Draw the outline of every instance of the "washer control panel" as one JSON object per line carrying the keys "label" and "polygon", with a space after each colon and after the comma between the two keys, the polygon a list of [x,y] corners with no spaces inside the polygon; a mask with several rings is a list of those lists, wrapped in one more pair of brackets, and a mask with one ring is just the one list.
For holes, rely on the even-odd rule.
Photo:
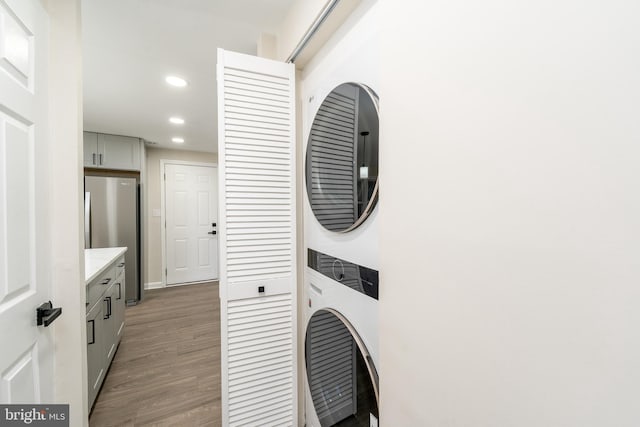
{"label": "washer control panel", "polygon": [[378,271],[343,260],[308,248],[308,267],[312,268],[325,276],[361,293],[377,300],[379,287]]}

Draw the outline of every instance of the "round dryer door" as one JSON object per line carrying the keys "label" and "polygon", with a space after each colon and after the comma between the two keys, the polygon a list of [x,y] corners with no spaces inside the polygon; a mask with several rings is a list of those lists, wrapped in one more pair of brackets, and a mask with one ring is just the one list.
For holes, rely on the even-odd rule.
{"label": "round dryer door", "polygon": [[335,426],[369,426],[371,421],[378,418],[378,378],[372,359],[353,327],[340,313],[332,310],[319,310],[311,318],[307,327],[305,345],[305,355],[308,385],[317,417],[322,427]]}
{"label": "round dryer door", "polygon": [[337,87],[324,99],[317,112],[311,127],[308,141],[306,159],[306,180],[307,192],[312,211],[320,224],[326,229],[336,232],[348,232],[362,224],[375,207],[378,195],[378,160],[379,132],[378,99],[375,93],[365,85],[353,83],[346,83]]}

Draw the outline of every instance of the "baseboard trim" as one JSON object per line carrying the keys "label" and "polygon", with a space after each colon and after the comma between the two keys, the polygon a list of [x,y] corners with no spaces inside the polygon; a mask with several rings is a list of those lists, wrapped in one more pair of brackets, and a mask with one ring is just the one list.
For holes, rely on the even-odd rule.
{"label": "baseboard trim", "polygon": [[166,287],[174,287],[190,285],[194,285],[206,283],[210,282],[219,281],[218,277],[214,279],[200,281],[190,282],[171,284],[167,284]]}
{"label": "baseboard trim", "polygon": [[147,290],[163,288],[165,287],[162,282],[151,282],[149,283],[145,283],[144,287],[146,291]]}

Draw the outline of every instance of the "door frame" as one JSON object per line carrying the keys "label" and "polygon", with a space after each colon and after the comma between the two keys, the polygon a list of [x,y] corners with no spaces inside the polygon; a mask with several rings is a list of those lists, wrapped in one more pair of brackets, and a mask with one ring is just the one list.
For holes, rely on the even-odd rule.
{"label": "door frame", "polygon": [[[167,272],[166,249],[166,215],[165,211],[166,207],[165,196],[165,166],[170,164],[177,165],[192,166],[211,167],[215,169],[216,175],[218,174],[218,166],[216,163],[184,161],[180,160],[173,160],[161,159],[160,162],[160,177],[159,177],[161,185],[160,189],[161,195],[161,215],[160,219],[161,223],[161,244],[162,264],[161,279],[162,283],[161,288],[167,288]],[[170,286],[180,286],[183,284],[178,284]],[[219,196],[216,202],[219,203]]]}
{"label": "door frame", "polygon": [[50,244],[51,248],[50,260],[52,273],[51,281],[52,299],[57,306],[63,307],[63,313],[54,325],[54,402],[42,402],[70,404],[70,426],[88,426],[88,402],[86,340],[86,299],[83,229],[83,192],[82,91],[81,0],[64,1],[40,0],[49,16],[48,90],[49,120],[48,126],[50,150],[49,186],[50,196],[48,203],[50,209],[49,222],[51,226]]}

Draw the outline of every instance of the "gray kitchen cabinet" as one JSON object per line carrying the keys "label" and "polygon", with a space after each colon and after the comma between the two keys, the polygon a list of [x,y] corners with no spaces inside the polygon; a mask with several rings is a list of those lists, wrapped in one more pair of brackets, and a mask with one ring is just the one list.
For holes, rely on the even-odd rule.
{"label": "gray kitchen cabinet", "polygon": [[108,265],[102,274],[87,284],[87,357],[88,379],[88,396],[89,410],[93,406],[110,365],[113,360],[124,330],[125,302],[125,267],[124,256],[120,256]]}
{"label": "gray kitchen cabinet", "polygon": [[117,345],[116,338],[114,334],[116,320],[114,314],[114,309],[115,298],[117,295],[117,288],[112,284],[105,293],[103,299],[105,304],[104,323],[104,333],[105,337],[104,350],[104,356],[108,366],[113,359]]}
{"label": "gray kitchen cabinet", "polygon": [[97,164],[98,142],[97,133],[84,131],[83,134],[84,167],[95,167]]}
{"label": "gray kitchen cabinet", "polygon": [[125,280],[124,261],[115,266],[121,270],[117,273],[117,277],[114,284],[113,301],[113,307],[112,309],[114,321],[113,326],[114,326],[113,333],[116,341],[116,345],[118,345],[121,339],[124,328],[125,300]]}
{"label": "gray kitchen cabinet", "polygon": [[88,379],[88,399],[90,409],[95,400],[105,375],[106,371],[104,355],[104,304],[96,303],[87,315],[87,357]]}
{"label": "gray kitchen cabinet", "polygon": [[120,341],[124,327],[124,311],[125,307],[124,288],[124,271],[117,276],[113,283],[105,293],[104,298],[106,312],[104,316],[105,328],[105,337],[106,341],[104,345],[105,356],[108,366],[113,359],[117,347]]}
{"label": "gray kitchen cabinet", "polygon": [[140,139],[132,137],[114,135],[98,134],[98,149],[100,164],[101,167],[112,169],[135,170],[140,170]]}
{"label": "gray kitchen cabinet", "polygon": [[139,138],[90,132],[83,132],[84,160],[84,166],[94,168],[121,170],[130,170],[139,171],[141,168],[141,141]]}

